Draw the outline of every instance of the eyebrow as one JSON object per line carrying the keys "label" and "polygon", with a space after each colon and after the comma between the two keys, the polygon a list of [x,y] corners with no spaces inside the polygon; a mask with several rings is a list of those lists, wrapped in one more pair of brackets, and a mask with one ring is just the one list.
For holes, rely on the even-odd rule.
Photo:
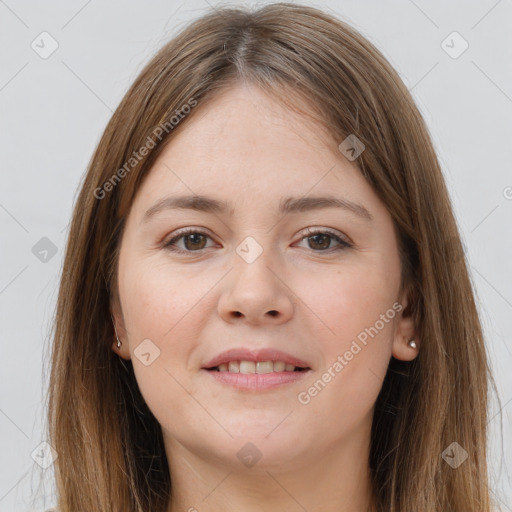
{"label": "eyebrow", "polygon": [[[157,214],[163,211],[171,209],[187,209],[215,214],[234,215],[234,210],[230,203],[202,195],[187,195],[185,196],[176,196],[166,197],[160,200],[147,210],[142,219],[141,223],[145,223]],[[345,199],[332,196],[308,196],[306,197],[296,198],[292,197],[284,198],[280,201],[278,212],[282,214],[296,213],[317,210],[327,208],[339,208],[351,212],[368,221],[372,221],[373,217],[367,209],[361,205]]]}

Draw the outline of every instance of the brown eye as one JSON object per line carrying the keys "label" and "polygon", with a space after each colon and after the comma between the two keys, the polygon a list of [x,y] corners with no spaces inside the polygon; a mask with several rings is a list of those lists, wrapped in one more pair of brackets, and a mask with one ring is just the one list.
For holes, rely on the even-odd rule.
{"label": "brown eye", "polygon": [[[163,245],[164,247],[169,250],[174,252],[183,253],[197,252],[205,248],[207,239],[210,238],[207,234],[193,229],[189,229],[176,235]],[[178,247],[176,243],[183,239],[183,243],[182,247]]]}
{"label": "brown eye", "polygon": [[[352,247],[352,244],[333,232],[325,230],[307,230],[307,236],[305,236],[300,240],[307,240],[309,248],[317,252],[328,252],[341,250]],[[336,242],[335,246],[331,247],[333,240]]]}
{"label": "brown eye", "polygon": [[331,236],[324,234],[316,234],[308,237],[308,238],[311,249],[316,249],[323,250],[328,249],[330,244],[332,240]]}
{"label": "brown eye", "polygon": [[[196,233],[195,233],[183,236],[185,247],[189,250],[196,250],[204,248],[205,237],[203,235]],[[191,242],[189,243],[186,242]]]}

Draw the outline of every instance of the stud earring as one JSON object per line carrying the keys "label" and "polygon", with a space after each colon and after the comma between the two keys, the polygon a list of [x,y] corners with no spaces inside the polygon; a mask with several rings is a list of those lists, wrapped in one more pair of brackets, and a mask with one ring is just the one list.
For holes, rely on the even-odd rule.
{"label": "stud earring", "polygon": [[117,342],[117,346],[118,350],[120,348],[122,343],[121,342],[119,339],[115,325],[114,319],[113,318],[111,314],[111,316],[112,320],[116,336]]}
{"label": "stud earring", "polygon": [[411,339],[408,343],[408,345],[412,348],[417,348],[417,345],[415,341],[413,340],[415,339]]}

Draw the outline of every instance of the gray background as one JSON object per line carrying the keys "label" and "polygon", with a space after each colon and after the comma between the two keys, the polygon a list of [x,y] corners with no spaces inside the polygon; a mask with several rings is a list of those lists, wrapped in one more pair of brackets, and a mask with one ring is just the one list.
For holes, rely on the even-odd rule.
{"label": "gray background", "polygon": [[[44,440],[44,409],[49,348],[48,331],[54,308],[68,225],[79,182],[107,122],[128,87],[152,54],[180,29],[209,8],[207,1],[104,1],[96,0],[46,1],[0,0],[0,228],[0,328],[0,511],[43,510],[53,504],[52,465],[45,469],[35,462]],[[388,1],[332,1],[310,3],[351,23],[382,51],[407,84],[428,124],[445,175],[463,237],[486,334],[489,355],[499,389],[502,411],[494,400],[490,425],[491,488],[503,511],[512,511],[511,461],[512,457],[512,242],[510,223],[512,219],[512,34],[512,4],[511,0],[459,1],[394,0]],[[470,46],[456,58],[448,54],[443,41],[456,30]],[[45,59],[39,54],[52,48],[46,30],[58,44],[57,50]],[[462,48],[460,39],[448,38],[453,53]]]}

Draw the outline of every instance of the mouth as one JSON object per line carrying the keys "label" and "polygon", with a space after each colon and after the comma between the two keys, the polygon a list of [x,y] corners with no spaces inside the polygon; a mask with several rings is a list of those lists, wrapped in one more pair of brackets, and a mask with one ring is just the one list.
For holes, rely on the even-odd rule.
{"label": "mouth", "polygon": [[311,369],[309,363],[297,357],[282,351],[270,348],[262,348],[255,350],[242,347],[226,350],[204,364],[203,369],[211,371],[250,374],[256,373],[261,374],[279,372],[303,371]]}
{"label": "mouth", "polygon": [[250,374],[263,374],[289,372],[303,372],[311,369],[310,368],[298,366],[281,361],[257,361],[257,362],[246,360],[234,360],[205,369],[209,371]]}
{"label": "mouth", "polygon": [[261,391],[296,382],[312,372],[311,366],[306,362],[284,352],[272,349],[261,349],[253,352],[246,348],[227,350],[205,364],[202,369],[214,378],[216,382],[241,390]]}

